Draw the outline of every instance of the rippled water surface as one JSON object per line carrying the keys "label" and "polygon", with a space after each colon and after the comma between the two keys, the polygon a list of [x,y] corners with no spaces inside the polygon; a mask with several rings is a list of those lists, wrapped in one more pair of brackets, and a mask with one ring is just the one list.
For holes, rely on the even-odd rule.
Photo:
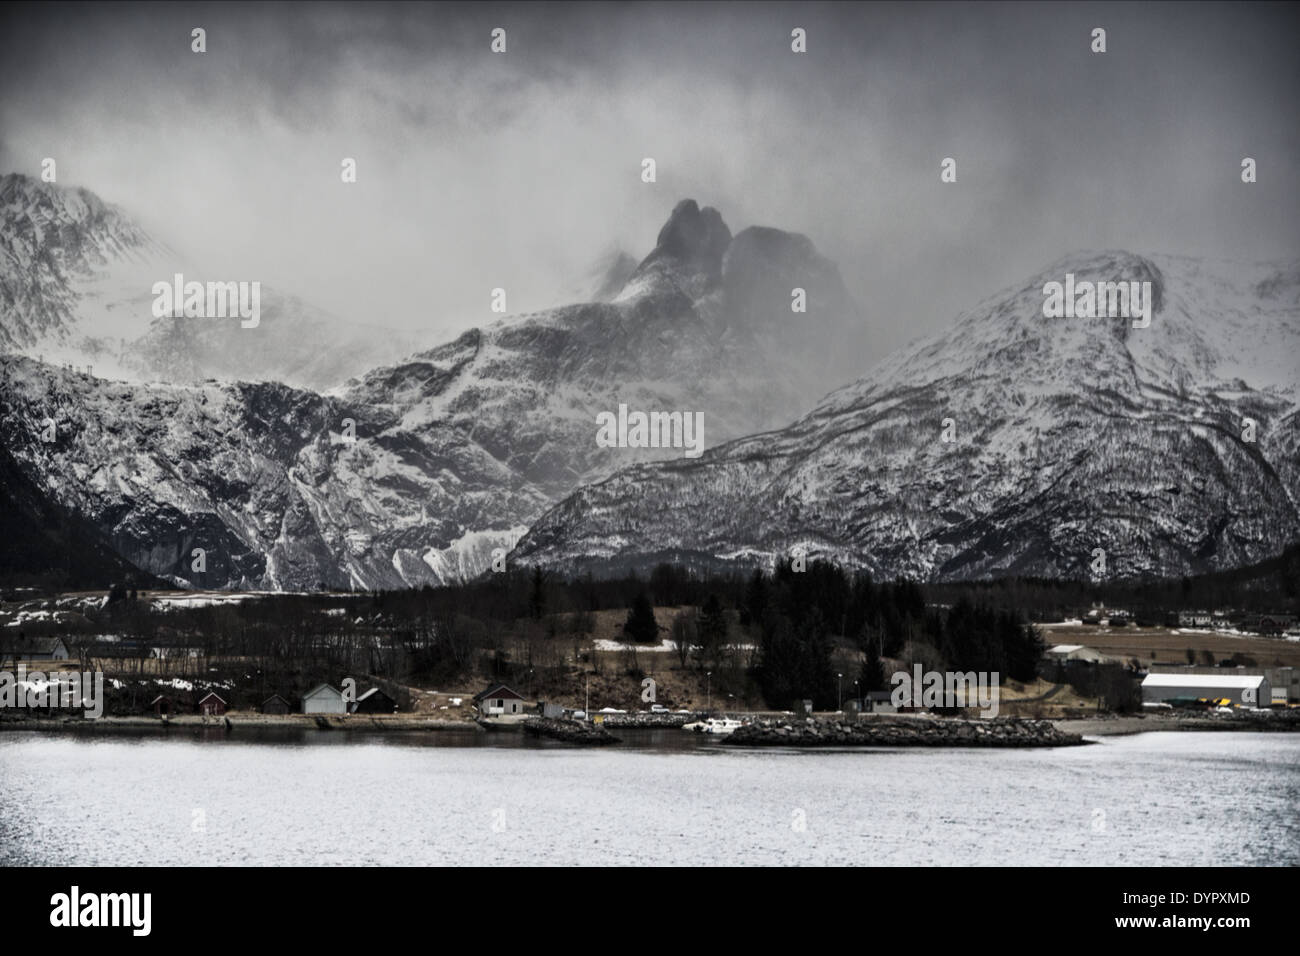
{"label": "rippled water surface", "polygon": [[250,737],[0,734],[0,864],[428,864],[493,863],[608,864],[1203,864],[1300,865],[1300,735],[1181,732],[1105,738],[1091,746],[1050,750],[909,750],[853,751],[733,750],[675,731],[626,734],[622,746],[578,750],[503,734],[411,734],[371,737],[316,733]]}

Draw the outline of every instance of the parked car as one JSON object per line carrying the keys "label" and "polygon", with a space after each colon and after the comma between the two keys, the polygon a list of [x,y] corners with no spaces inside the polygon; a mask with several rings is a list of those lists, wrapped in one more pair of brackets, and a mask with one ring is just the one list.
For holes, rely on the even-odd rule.
{"label": "parked car", "polygon": [[650,708],[650,713],[669,713],[669,708],[660,704],[652,704]]}

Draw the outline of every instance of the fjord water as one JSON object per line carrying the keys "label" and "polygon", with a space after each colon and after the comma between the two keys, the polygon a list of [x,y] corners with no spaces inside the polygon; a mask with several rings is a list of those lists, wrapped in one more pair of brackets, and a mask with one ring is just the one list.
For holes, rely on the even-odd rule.
{"label": "fjord water", "polygon": [[731,749],[675,731],[628,733],[622,746],[582,750],[508,735],[443,733],[372,736],[307,732],[278,738],[0,733],[0,864],[201,865],[495,864],[682,865],[766,864],[1051,865],[1297,865],[1300,856],[1300,735],[1179,732],[1103,738],[1090,746],[1039,750],[923,750],[815,751]]}

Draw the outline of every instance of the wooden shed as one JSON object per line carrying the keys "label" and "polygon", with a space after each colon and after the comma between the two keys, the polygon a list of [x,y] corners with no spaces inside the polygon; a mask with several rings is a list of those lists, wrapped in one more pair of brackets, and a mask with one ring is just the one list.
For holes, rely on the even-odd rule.
{"label": "wooden shed", "polygon": [[70,656],[69,649],[62,639],[56,636],[26,636],[20,632],[17,639],[11,643],[5,642],[0,650],[0,663],[7,657],[14,660],[37,661],[68,660]]}
{"label": "wooden shed", "polygon": [[198,702],[198,709],[200,713],[205,716],[220,716],[225,714],[227,709],[227,702],[214,691],[210,691]]}
{"label": "wooden shed", "polygon": [[157,717],[170,716],[174,711],[174,703],[171,697],[164,695],[158,695],[149,705]]}
{"label": "wooden shed", "polygon": [[516,715],[525,712],[525,699],[519,694],[503,684],[496,684],[474,696],[474,700],[482,716],[491,716]]}
{"label": "wooden shed", "polygon": [[375,687],[360,695],[351,706],[352,713],[377,714],[391,714],[397,711],[397,701],[379,688]]}
{"label": "wooden shed", "polygon": [[274,694],[262,703],[261,708],[261,712],[265,714],[283,715],[287,715],[291,709],[287,700],[277,694]]}

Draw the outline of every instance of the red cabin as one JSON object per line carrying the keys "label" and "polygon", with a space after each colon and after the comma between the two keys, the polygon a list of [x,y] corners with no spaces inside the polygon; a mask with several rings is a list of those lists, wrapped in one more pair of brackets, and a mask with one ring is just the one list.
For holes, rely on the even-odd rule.
{"label": "red cabin", "polygon": [[228,706],[226,701],[213,691],[211,691],[201,699],[198,704],[199,713],[205,716],[220,716],[225,714]]}

